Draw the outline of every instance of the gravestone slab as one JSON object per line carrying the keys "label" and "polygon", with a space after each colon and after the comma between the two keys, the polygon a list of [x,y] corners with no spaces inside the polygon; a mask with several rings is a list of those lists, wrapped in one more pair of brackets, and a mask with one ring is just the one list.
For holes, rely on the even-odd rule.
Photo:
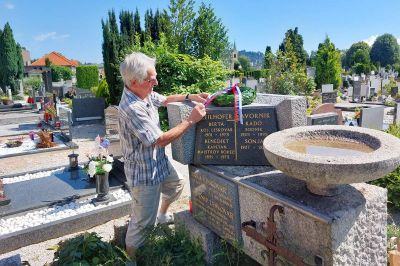
{"label": "gravestone slab", "polygon": [[267,161],[265,157],[262,144],[265,137],[278,130],[275,111],[275,107],[266,105],[256,104],[243,106],[243,125],[234,121],[234,112],[231,107],[211,107],[207,108],[207,114],[196,126],[196,139],[194,161],[195,164],[225,164],[248,165],[266,165]]}
{"label": "gravestone slab", "polygon": [[[13,183],[5,184],[5,192],[12,202],[6,206],[0,206],[0,214],[1,216],[13,214],[46,206],[52,203],[74,195],[84,196],[96,194],[96,185],[94,181],[89,181],[87,176],[82,169],[71,171],[64,169],[45,177]],[[116,179],[110,177],[110,190],[122,187],[122,183]]]}
{"label": "gravestone slab", "polygon": [[191,196],[192,203],[193,217],[202,224],[218,234],[221,237],[232,242],[236,242],[241,243],[241,228],[239,208],[238,185],[228,178],[221,177],[211,172],[213,168],[208,168],[201,166],[190,165],[189,169]]}
{"label": "gravestone slab", "polygon": [[308,116],[308,125],[337,125],[338,115],[336,112],[327,112],[329,113],[324,113],[312,115]]}
{"label": "gravestone slab", "polygon": [[94,97],[96,98],[73,98],[72,101],[72,116],[73,122],[96,120],[102,120],[104,117],[105,102],[104,98]]}
{"label": "gravestone slab", "polygon": [[394,117],[393,122],[398,125],[399,123],[400,125],[400,103],[398,103],[396,102],[394,110]]}
{"label": "gravestone slab", "polygon": [[[271,207],[278,204],[285,210],[282,214],[275,212],[275,220],[277,229],[280,233],[278,240],[278,245],[289,250],[295,254],[302,257],[308,265],[386,265],[387,253],[386,247],[387,211],[386,201],[387,193],[386,189],[381,188],[363,183],[347,185],[343,185],[343,193],[333,197],[322,197],[314,195],[308,192],[303,181],[291,178],[274,169],[261,169],[258,175],[255,170],[250,171],[243,167],[235,167],[235,170],[230,170],[220,167],[227,173],[240,178],[239,193],[240,215],[243,222],[253,220],[261,227],[261,223],[267,221]],[[243,251],[262,264],[266,265],[261,253],[266,247],[253,240],[242,231]],[[317,258],[322,259],[322,264],[315,264]]]}
{"label": "gravestone slab", "polygon": [[368,94],[369,86],[365,84],[363,84],[361,85],[361,89],[360,93],[361,97],[368,97]]}
{"label": "gravestone slab", "polygon": [[327,113],[331,113],[332,112],[337,113],[338,117],[337,118],[337,123],[338,125],[342,125],[343,124],[343,120],[342,111],[339,109],[335,108],[335,104],[331,103],[325,103],[327,104],[322,104],[317,106],[312,112],[311,115]]}
{"label": "gravestone slab", "polygon": [[360,100],[361,96],[361,81],[353,81],[353,91],[352,96],[353,94],[353,100],[357,99]]}
{"label": "gravestone slab", "polygon": [[376,107],[364,108],[362,108],[361,113],[361,123],[360,121],[361,127],[363,127],[381,130],[383,129],[383,123],[385,106],[377,106]]}
{"label": "gravestone slab", "polygon": [[329,93],[333,92],[333,84],[323,84],[322,87],[322,93]]}
{"label": "gravestone slab", "polygon": [[370,88],[369,93],[369,97],[373,97],[375,95],[376,91],[376,89],[374,88]]}
{"label": "gravestone slab", "polygon": [[18,254],[2,259],[0,259],[0,266],[20,266],[22,265],[21,256]]}
{"label": "gravestone slab", "polygon": [[118,138],[119,140],[119,132],[118,121],[119,117],[118,112],[118,106],[110,106],[105,109],[105,120],[106,132],[106,136],[109,138]]}
{"label": "gravestone slab", "polygon": [[336,103],[337,93],[335,92],[331,92],[327,93],[322,93],[322,103]]}
{"label": "gravestone slab", "polygon": [[[257,93],[255,103],[262,104],[271,105],[275,107],[279,130],[299,126],[305,126],[307,123],[306,114],[306,98],[302,96],[279,95],[273,94]],[[172,142],[172,153],[173,159],[183,164],[188,164],[193,163],[194,152],[195,148],[195,139],[196,125],[194,125],[179,138]],[[189,116],[194,105],[193,103],[182,103],[178,102],[168,104],[167,108],[168,110],[168,116],[170,128],[174,127],[180,123]]]}

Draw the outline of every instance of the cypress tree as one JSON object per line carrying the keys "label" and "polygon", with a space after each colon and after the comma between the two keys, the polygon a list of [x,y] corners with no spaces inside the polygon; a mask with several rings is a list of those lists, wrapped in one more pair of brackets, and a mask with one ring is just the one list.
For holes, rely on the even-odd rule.
{"label": "cypress tree", "polygon": [[18,50],[13,35],[12,30],[8,22],[4,26],[3,32],[1,36],[0,46],[1,56],[1,69],[0,71],[2,75],[0,87],[4,88],[9,85],[14,94],[17,90],[17,84],[16,80],[18,77],[18,62],[20,55],[18,55]]}
{"label": "cypress tree", "polygon": [[134,15],[134,23],[135,35],[142,36],[142,31],[140,21],[140,17],[137,7]]}
{"label": "cypress tree", "polygon": [[[4,65],[2,64],[0,64],[0,89],[4,89],[3,87],[3,83],[2,79],[3,75],[2,73],[4,72]],[[0,62],[3,62],[3,55],[1,47],[3,46],[2,41],[2,32],[3,34],[1,27],[0,29]],[[1,90],[0,92],[1,94]]]}
{"label": "cypress tree", "polygon": [[151,9],[147,9],[145,13],[145,39],[152,39],[152,35],[153,19],[153,13]]}
{"label": "cypress tree", "polygon": [[22,79],[24,74],[24,64],[22,54],[22,50],[21,46],[17,43],[17,48],[18,64],[17,77],[18,79]]}
{"label": "cypress tree", "polygon": [[122,82],[118,79],[119,73],[119,61],[118,59],[120,51],[121,44],[120,43],[120,38],[114,10],[108,12],[108,19],[104,22],[102,20],[103,36],[103,46],[102,44],[104,66],[105,74],[107,82],[109,86],[110,98],[110,104],[117,104],[121,95],[122,89]]}
{"label": "cypress tree", "polygon": [[153,41],[158,42],[158,41],[160,38],[160,31],[159,27],[160,13],[158,9],[157,9],[155,14],[154,15],[151,30],[151,36]]}
{"label": "cypress tree", "polygon": [[122,47],[125,47],[133,45],[135,37],[135,29],[134,24],[133,13],[128,11],[121,11],[119,16],[120,22],[121,43]]}

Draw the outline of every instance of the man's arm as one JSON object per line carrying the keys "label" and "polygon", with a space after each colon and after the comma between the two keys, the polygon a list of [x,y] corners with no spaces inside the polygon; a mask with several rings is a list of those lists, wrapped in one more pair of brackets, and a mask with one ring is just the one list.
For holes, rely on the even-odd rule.
{"label": "man's arm", "polygon": [[185,131],[191,127],[191,126],[199,121],[205,116],[206,112],[206,110],[203,104],[197,104],[193,109],[191,113],[187,119],[183,121],[178,125],[164,133],[157,139],[156,144],[157,145],[163,147],[164,147],[176,139],[183,135]]}
{"label": "man's arm", "polygon": [[[179,94],[177,95],[173,95],[167,96],[165,101],[163,103],[164,106],[167,106],[168,103],[177,102],[181,102],[185,101],[187,95]],[[189,100],[194,101],[201,103],[204,103],[206,100],[209,94],[207,93],[201,93],[197,94],[189,94],[188,97]]]}

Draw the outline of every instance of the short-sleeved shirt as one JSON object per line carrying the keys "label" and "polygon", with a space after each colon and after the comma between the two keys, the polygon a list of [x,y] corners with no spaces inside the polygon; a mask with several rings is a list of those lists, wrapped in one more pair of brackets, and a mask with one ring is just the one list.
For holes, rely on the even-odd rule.
{"label": "short-sleeved shirt", "polygon": [[159,122],[158,107],[160,107],[166,98],[158,93],[152,92],[144,101],[125,87],[121,99],[119,106],[119,126],[120,142],[124,159],[124,167],[125,173],[128,183],[133,186],[142,185],[152,185],[159,184],[170,174],[168,164],[168,159],[165,153],[165,149],[155,144],[162,133]]}

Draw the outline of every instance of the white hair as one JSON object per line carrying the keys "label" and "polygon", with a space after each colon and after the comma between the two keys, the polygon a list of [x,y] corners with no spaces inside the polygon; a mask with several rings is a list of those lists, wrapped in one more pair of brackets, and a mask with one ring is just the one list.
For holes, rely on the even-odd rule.
{"label": "white hair", "polygon": [[124,82],[125,86],[130,87],[132,81],[137,80],[135,81],[141,82],[146,79],[148,70],[155,67],[155,58],[151,58],[144,54],[139,52],[134,52],[126,56],[124,60],[120,65],[120,73]]}

